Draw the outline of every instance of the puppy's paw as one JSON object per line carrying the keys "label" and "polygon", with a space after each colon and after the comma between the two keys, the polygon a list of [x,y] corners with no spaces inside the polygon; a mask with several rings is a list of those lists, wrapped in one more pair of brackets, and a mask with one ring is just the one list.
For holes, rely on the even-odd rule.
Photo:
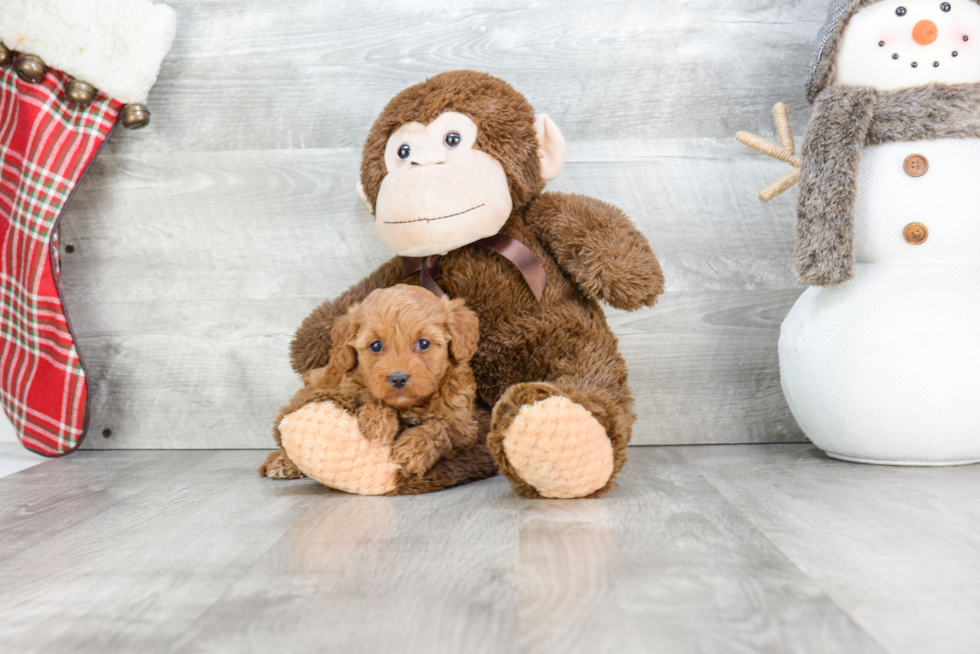
{"label": "puppy's paw", "polygon": [[285,454],[281,450],[270,453],[266,460],[258,469],[259,474],[268,478],[281,480],[286,479],[297,479],[305,476]]}
{"label": "puppy's paw", "polygon": [[405,430],[396,440],[392,449],[392,460],[401,467],[404,473],[415,475],[421,475],[428,471],[441,458],[441,454],[435,443],[426,435],[417,428],[411,428]]}
{"label": "puppy's paw", "polygon": [[375,444],[389,447],[393,444],[399,428],[399,421],[397,411],[381,403],[368,402],[357,410],[357,421],[359,429],[366,440]]}

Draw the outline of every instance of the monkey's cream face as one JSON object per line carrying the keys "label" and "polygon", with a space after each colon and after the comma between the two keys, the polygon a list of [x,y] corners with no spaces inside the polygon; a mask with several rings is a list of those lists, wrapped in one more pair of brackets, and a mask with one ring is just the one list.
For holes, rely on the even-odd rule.
{"label": "monkey's cream face", "polygon": [[853,16],[845,31],[837,59],[837,69],[834,84],[870,86],[880,90],[894,90],[937,82],[948,84],[980,82],[980,10],[980,6],[972,0],[883,0],[861,10]]}
{"label": "monkey's cream face", "polygon": [[387,143],[384,158],[387,173],[380,186],[375,207],[376,226],[381,236],[395,253],[404,256],[422,256],[441,254],[499,232],[511,214],[512,204],[507,177],[501,164],[488,154],[474,148],[479,127],[468,117],[460,113],[446,112],[427,125],[416,122],[406,123],[393,132]]}

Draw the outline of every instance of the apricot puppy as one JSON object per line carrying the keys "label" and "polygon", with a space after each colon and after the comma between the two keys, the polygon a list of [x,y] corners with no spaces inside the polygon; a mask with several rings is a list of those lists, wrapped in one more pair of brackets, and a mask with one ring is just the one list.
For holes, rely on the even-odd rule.
{"label": "apricot puppy", "polygon": [[[391,448],[392,461],[400,466],[402,475],[423,475],[441,458],[452,458],[456,452],[472,447],[477,437],[477,426],[473,418],[475,383],[469,364],[479,339],[479,318],[459,300],[440,299],[424,288],[404,284],[374,291],[334,324],[331,334],[332,347],[328,366],[308,371],[304,376],[306,386],[280,414],[287,415],[309,403],[328,399],[354,414],[364,438]],[[263,468],[276,464],[291,464],[283,451],[272,454]]]}

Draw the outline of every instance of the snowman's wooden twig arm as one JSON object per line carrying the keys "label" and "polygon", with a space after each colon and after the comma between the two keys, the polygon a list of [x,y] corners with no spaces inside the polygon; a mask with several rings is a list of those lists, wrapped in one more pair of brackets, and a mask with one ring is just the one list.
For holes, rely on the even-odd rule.
{"label": "snowman's wooden twig arm", "polygon": [[768,201],[793,186],[798,182],[800,174],[800,168],[795,168],[784,175],[760,192],[759,197],[764,201]]}
{"label": "snowman's wooden twig arm", "polygon": [[778,102],[773,109],[774,117],[781,144],[777,145],[765,139],[745,131],[739,131],[736,135],[736,140],[767,155],[793,165],[794,169],[761,191],[759,195],[761,200],[768,201],[794,185],[798,181],[802,160],[800,156],[795,153],[795,144],[793,138],[786,105]]}
{"label": "snowman's wooden twig arm", "polygon": [[785,104],[780,102],[774,105],[773,112],[776,125],[782,147],[792,153],[795,152],[795,146],[792,134],[792,130],[788,114],[788,110]]}
{"label": "snowman's wooden twig arm", "polygon": [[736,140],[765,154],[795,166],[799,166],[801,161],[799,155],[781,146],[774,144],[769,141],[748,132],[741,131],[736,134]]}

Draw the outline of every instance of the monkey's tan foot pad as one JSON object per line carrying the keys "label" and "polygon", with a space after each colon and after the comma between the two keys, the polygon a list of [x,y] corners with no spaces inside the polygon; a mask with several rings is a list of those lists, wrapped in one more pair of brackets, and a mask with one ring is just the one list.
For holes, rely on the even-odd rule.
{"label": "monkey's tan foot pad", "polygon": [[330,488],[363,495],[382,495],[395,490],[398,466],[390,461],[390,448],[372,443],[361,434],[355,417],[331,402],[309,403],[283,419],[279,426],[283,446],[290,458],[303,473]]}
{"label": "monkey's tan foot pad", "polygon": [[574,498],[585,497],[607,485],[613,473],[613,449],[605,430],[587,409],[563,396],[552,396],[522,407],[509,427],[505,430],[502,443],[507,459],[523,481],[534,487],[544,498]]}

